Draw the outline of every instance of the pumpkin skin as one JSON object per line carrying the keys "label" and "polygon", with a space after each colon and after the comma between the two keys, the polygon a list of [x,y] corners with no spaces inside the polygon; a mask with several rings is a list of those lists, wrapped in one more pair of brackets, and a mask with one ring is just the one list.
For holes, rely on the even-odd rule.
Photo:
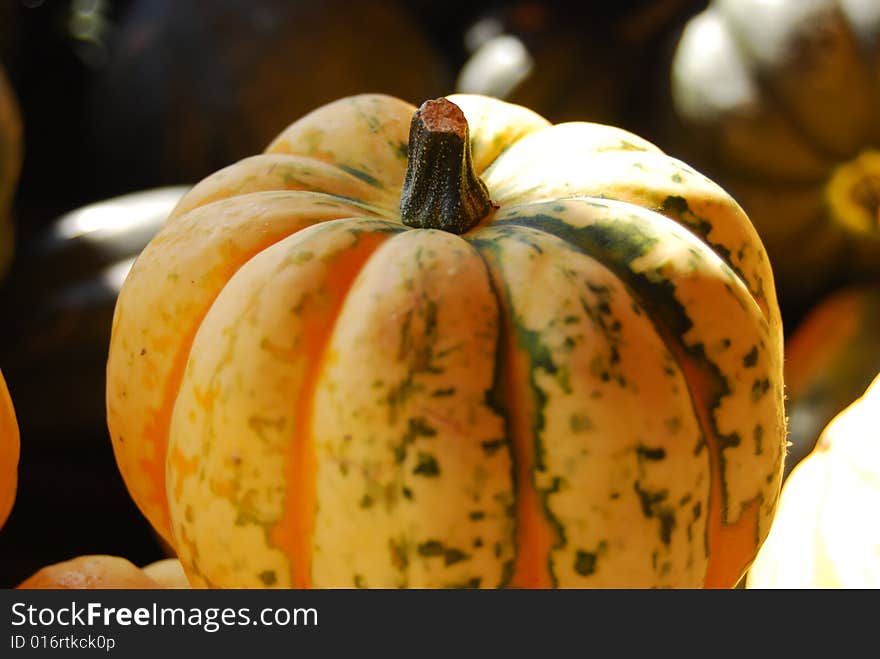
{"label": "pumpkin skin", "polygon": [[11,212],[22,164],[22,125],[17,100],[3,69],[0,65],[0,280],[4,276],[11,262],[14,248],[14,233]]}
{"label": "pumpkin skin", "polygon": [[785,477],[814,447],[821,433],[834,417],[859,398],[880,370],[880,287],[873,284],[843,288],[826,297],[809,312],[787,340],[784,373],[787,393],[786,402],[790,445],[786,458]]}
{"label": "pumpkin skin", "polygon": [[19,430],[14,408],[3,374],[0,371],[0,528],[5,523],[11,511],[16,497],[17,487],[17,477],[20,448]]}
{"label": "pumpkin skin", "polygon": [[773,264],[787,325],[835,287],[856,281],[877,280],[880,270],[880,71],[876,64],[880,46],[880,8],[874,0],[786,0],[770,3],[759,0],[714,0],[683,29],[671,66],[671,94],[679,129],[673,137],[682,155],[723,185],[741,203],[759,231]]}
{"label": "pumpkin skin", "polygon": [[211,175],[191,189],[134,264],[117,300],[107,366],[107,419],[119,468],[138,507],[174,548],[192,584],[221,587],[470,587],[734,586],[768,530],[780,484],[784,449],[781,328],[769,262],[747,215],[719,186],[635,135],[614,127],[585,123],[552,124],[526,108],[483,96],[450,95],[467,119],[472,164],[497,208],[464,234],[405,227],[397,213],[407,166],[409,127],[415,106],[384,95],[362,95],[337,100],[292,123],[264,152]]}
{"label": "pumpkin skin", "polygon": [[877,429],[880,425],[880,376],[876,376],[864,393],[828,424],[815,447],[793,470],[782,489],[777,513],[768,536],[747,576],[746,587],[752,589],[781,588],[880,588],[880,526],[872,512],[865,517],[862,511],[876,511],[880,501],[880,446]]}
{"label": "pumpkin skin", "polygon": [[118,556],[99,554],[79,556],[41,568],[21,582],[16,589],[74,589],[78,590],[95,589],[180,589],[189,587],[178,561],[172,558],[160,560],[140,568],[127,559]]}

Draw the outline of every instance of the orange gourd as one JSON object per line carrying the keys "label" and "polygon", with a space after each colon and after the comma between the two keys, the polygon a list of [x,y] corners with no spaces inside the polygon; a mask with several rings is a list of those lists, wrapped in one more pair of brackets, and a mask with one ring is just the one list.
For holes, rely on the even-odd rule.
{"label": "orange gourd", "polygon": [[79,556],[41,568],[21,582],[16,588],[21,589],[158,589],[163,588],[180,589],[189,587],[179,562],[173,558],[163,559],[139,568],[127,559],[118,556],[98,554]]}
{"label": "orange gourd", "polygon": [[2,372],[0,372],[0,527],[4,524],[10,513],[16,497],[17,487],[17,475],[20,447],[19,430],[14,408]]}
{"label": "orange gourd", "polygon": [[0,279],[2,279],[11,261],[14,247],[14,233],[11,215],[14,197],[21,169],[23,155],[22,144],[23,138],[20,112],[15,94],[6,77],[4,69],[0,65]]}

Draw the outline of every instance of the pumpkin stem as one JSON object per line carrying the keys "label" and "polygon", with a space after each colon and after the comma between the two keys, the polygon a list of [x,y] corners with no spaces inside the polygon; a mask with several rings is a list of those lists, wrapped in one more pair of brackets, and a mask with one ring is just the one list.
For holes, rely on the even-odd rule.
{"label": "pumpkin stem", "polygon": [[410,227],[439,229],[457,234],[465,233],[482,219],[493,207],[486,186],[473,169],[469,139],[469,128],[465,117],[459,106],[444,98],[425,101],[413,116],[410,128],[408,151],[408,165],[401,195],[400,212],[403,223]]}

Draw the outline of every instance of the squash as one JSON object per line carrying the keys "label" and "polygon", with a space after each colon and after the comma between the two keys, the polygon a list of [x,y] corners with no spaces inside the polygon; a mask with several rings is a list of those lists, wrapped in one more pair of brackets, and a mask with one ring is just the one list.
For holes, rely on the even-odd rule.
{"label": "squash", "polygon": [[0,65],[0,280],[4,276],[12,259],[15,241],[12,220],[12,207],[22,163],[22,124],[16,96],[6,77],[4,69]]}
{"label": "squash", "polygon": [[101,198],[145,188],[194,183],[220,168],[261,149],[295,117],[338,97],[363,92],[381,92],[415,100],[450,89],[451,71],[430,45],[419,24],[400,0],[364,0],[354,3],[341,0],[228,0],[206,12],[199,0],[135,0],[116,20],[114,35],[108,42],[107,64],[90,77],[85,102],[85,130],[92,174],[102,187],[94,193]]}
{"label": "squash", "polygon": [[6,522],[15,501],[17,489],[17,477],[20,448],[19,430],[14,408],[3,374],[0,371],[0,528]]}
{"label": "squash", "polygon": [[671,79],[672,102],[680,129],[675,143],[678,153],[723,185],[740,202],[756,226],[771,256],[786,324],[794,324],[809,307],[837,286],[880,277],[880,74],[876,65],[880,44],[880,5],[873,0],[777,0],[713,0],[683,31],[672,62]]}
{"label": "squash", "polygon": [[175,589],[184,589],[191,588],[179,560],[172,556],[167,558],[157,560],[144,566],[142,569],[143,573],[164,588]]}
{"label": "squash", "polygon": [[880,526],[877,522],[876,511],[880,505],[880,442],[877,437],[880,424],[880,374],[876,374],[864,393],[828,424],[814,449],[795,467],[783,486],[776,516],[767,537],[747,575],[746,587],[750,589],[785,588],[848,588],[863,589],[880,587]]}
{"label": "squash", "polygon": [[554,125],[525,107],[482,96],[456,94],[414,106],[393,97],[369,94],[339,99],[299,118],[258,154],[214,173],[187,193],[135,262],[117,299],[107,365],[107,423],[120,471],[138,507],[173,547],[193,585],[225,587],[471,587],[734,586],[769,528],[781,479],[784,445],[781,326],[769,262],[747,215],[719,186],[638,136],[616,127],[580,122]]}
{"label": "squash", "polygon": [[43,567],[17,585],[17,589],[177,589],[189,588],[179,562],[172,558],[160,560],[140,568],[127,559],[119,556],[100,554],[79,556]]}
{"label": "squash", "polygon": [[819,436],[830,421],[861,395],[880,370],[880,286],[876,285],[847,286],[826,297],[809,312],[787,340],[784,372],[787,394],[786,401],[790,444],[786,460],[785,477],[814,447]]}

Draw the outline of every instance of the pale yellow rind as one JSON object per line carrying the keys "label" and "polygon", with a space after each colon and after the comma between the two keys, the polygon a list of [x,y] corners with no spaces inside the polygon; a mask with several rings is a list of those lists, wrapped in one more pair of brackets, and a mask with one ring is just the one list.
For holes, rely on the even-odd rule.
{"label": "pale yellow rind", "polygon": [[472,162],[476,173],[480,176],[503,151],[527,135],[550,126],[550,122],[533,111],[522,106],[502,101],[493,97],[470,94],[453,94],[446,97],[463,111],[469,127]]}
{"label": "pale yellow rind", "polygon": [[145,565],[142,570],[145,575],[157,583],[159,587],[171,589],[188,589],[190,586],[183,569],[178,559],[174,558],[166,558]]}
{"label": "pale yellow rind", "polygon": [[347,298],[331,340],[329,358],[316,390],[314,435],[318,454],[317,499],[319,503],[314,539],[314,585],[321,587],[496,587],[502,583],[505,563],[514,557],[511,464],[503,418],[489,404],[496,358],[498,311],[484,263],[468,244],[454,235],[430,230],[400,234],[381,247],[365,266]]}
{"label": "pale yellow rind", "polygon": [[299,426],[304,422],[297,401],[307,387],[309,363],[319,358],[310,342],[311,324],[336,321],[326,284],[333,276],[339,255],[351,250],[359,239],[358,232],[399,230],[399,226],[381,220],[350,220],[323,224],[299,232],[260,252],[237,271],[218,295],[196,334],[175,407],[169,435],[168,492],[175,550],[193,586],[219,584],[225,587],[292,586],[294,563],[309,557],[292,556],[271,541],[287,509],[300,505],[286,496],[291,485],[286,465],[294,441],[310,441]]}
{"label": "pale yellow rind", "polygon": [[[505,205],[582,196],[615,199],[660,212],[687,227],[720,252],[723,259],[740,274],[772,327],[777,349],[782,350],[782,327],[771,266],[761,239],[746,214],[733,198],[719,186],[681,161],[664,154],[652,143],[619,128],[583,122],[573,122],[553,126],[525,137],[502,154],[485,173],[484,180],[495,203]],[[584,165],[594,158],[595,164]]]}
{"label": "pale yellow rind", "polygon": [[777,513],[769,534],[749,572],[746,584],[748,588],[817,588],[830,589],[853,588],[880,588],[880,526],[874,522],[880,501],[880,441],[878,415],[880,408],[880,376],[873,381],[864,394],[829,423],[812,452],[793,469],[782,489]]}
{"label": "pale yellow rind", "polygon": [[416,108],[407,102],[380,94],[364,94],[337,100],[317,109],[291,124],[267,147],[266,152],[307,156],[330,163],[341,168],[348,168],[375,180],[378,187],[399,195],[406,169],[410,123]]}
{"label": "pale yellow rind", "polygon": [[[541,204],[528,204],[499,211],[495,224],[482,231],[486,232],[506,221],[515,222],[538,215],[546,226],[552,217],[575,230],[602,224],[633,238],[633,246],[643,250],[618,276],[631,285],[633,276],[642,276],[655,282],[659,293],[668,285],[674,293],[674,301],[686,318],[690,328],[682,336],[674,335],[675,327],[666,327],[667,339],[679,343],[690,359],[700,361],[704,355],[706,368],[716,372],[727,392],[721,392],[715,407],[707,411],[716,434],[730,439],[721,450],[721,502],[722,522],[734,525],[745,508],[756,503],[760,506],[753,542],[756,549],[769,530],[781,481],[785,430],[781,352],[775,350],[774,333],[744,284],[715,253],[707,249],[691,232],[662,215],[619,202],[564,200]],[[692,394],[712,396],[702,383],[689,382]],[[635,372],[624,372],[626,380],[636,379]],[[620,352],[635,349],[634,345],[625,345]],[[661,327],[665,321],[653,318]],[[661,306],[669,303],[655,300]]]}
{"label": "pale yellow rind", "polygon": [[[706,450],[700,450],[701,436],[684,376],[649,318],[616,274],[556,237],[526,228],[507,233],[490,227],[480,234],[492,243],[484,249],[498,253],[493,262],[506,286],[516,326],[533,333],[540,345],[530,348],[544,351],[553,368],[541,361],[532,365],[532,382],[520,383],[529,397],[534,386],[545,399],[534,439],[542,448],[544,468],[533,471],[536,487],[547,492],[545,507],[560,529],[559,545],[551,553],[552,573],[559,587],[701,586],[707,563],[705,543],[710,476]],[[562,217],[573,222],[577,208]],[[646,501],[653,498],[657,500],[645,510]]]}
{"label": "pale yellow rind", "polygon": [[233,196],[262,191],[302,190],[329,194],[346,198],[343,200],[369,204],[377,210],[381,208],[390,213],[395,210],[400,200],[393,193],[370,185],[352,174],[331,164],[309,157],[284,154],[260,154],[239,161],[210,175],[194,186],[177,205],[170,214],[169,221],[208,203]]}
{"label": "pale yellow rind", "polygon": [[117,463],[136,504],[165,539],[170,540],[164,489],[164,451],[170,410],[193,335],[211,304],[237,269],[260,250],[315,222],[364,214],[366,209],[324,195],[284,191],[253,193],[216,201],[167,223],[136,260],[120,292],[115,310],[107,367],[107,419]]}

